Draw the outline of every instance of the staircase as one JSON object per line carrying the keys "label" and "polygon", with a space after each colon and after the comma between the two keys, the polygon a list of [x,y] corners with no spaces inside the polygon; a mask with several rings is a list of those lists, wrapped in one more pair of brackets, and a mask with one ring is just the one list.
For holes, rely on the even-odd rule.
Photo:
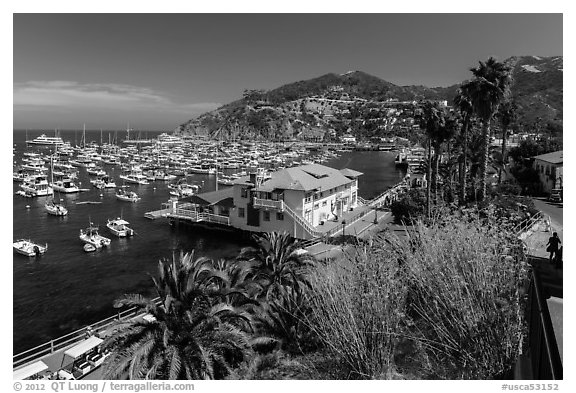
{"label": "staircase", "polygon": [[292,217],[292,219],[302,227],[309,234],[314,238],[315,237],[320,237],[322,236],[322,232],[318,231],[316,231],[312,225],[301,217],[295,212],[286,204],[284,204],[284,208],[288,215]]}

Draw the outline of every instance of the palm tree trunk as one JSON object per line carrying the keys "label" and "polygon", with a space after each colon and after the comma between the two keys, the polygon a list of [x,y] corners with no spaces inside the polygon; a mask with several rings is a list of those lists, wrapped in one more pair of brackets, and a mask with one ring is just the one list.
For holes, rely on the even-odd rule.
{"label": "palm tree trunk", "polygon": [[435,161],[434,164],[434,168],[432,177],[433,181],[434,199],[435,204],[438,204],[438,187],[439,167],[441,148],[439,144],[436,144],[434,147],[435,152],[434,153],[434,157]]}
{"label": "palm tree trunk", "polygon": [[480,183],[478,199],[479,201],[483,201],[486,195],[487,183],[488,155],[489,157],[490,131],[490,119],[485,119],[483,122],[483,153],[481,157],[480,170]]}
{"label": "palm tree trunk", "polygon": [[463,150],[463,161],[462,163],[463,171],[460,178],[460,193],[459,197],[460,201],[459,201],[461,206],[465,203],[466,195],[466,182],[467,160],[467,149],[468,135],[469,121],[469,117],[467,114],[464,121],[463,137],[464,137],[462,152]]}
{"label": "palm tree trunk", "polygon": [[505,168],[506,163],[506,159],[505,155],[506,153],[507,133],[507,127],[505,126],[503,127],[502,144],[502,154],[501,152],[502,160],[502,167],[499,169],[498,184],[501,184],[502,178],[502,169]]}
{"label": "palm tree trunk", "polygon": [[429,138],[428,143],[428,150],[427,171],[427,183],[426,188],[427,186],[426,201],[426,205],[427,215],[429,219],[430,217],[430,205],[431,183],[431,141]]}

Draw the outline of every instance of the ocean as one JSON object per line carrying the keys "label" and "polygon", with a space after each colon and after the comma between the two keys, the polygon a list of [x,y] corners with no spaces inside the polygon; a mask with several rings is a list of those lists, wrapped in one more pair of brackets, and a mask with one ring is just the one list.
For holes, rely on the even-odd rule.
{"label": "ocean", "polygon": [[[80,187],[90,191],[73,194],[56,194],[70,211],[66,217],[49,216],[44,209],[45,197],[27,198],[13,194],[13,240],[24,238],[49,245],[46,254],[37,258],[30,258],[14,253],[13,260],[13,335],[14,354],[28,349],[114,314],[113,301],[125,293],[138,293],[154,297],[151,275],[156,275],[158,260],[193,251],[196,256],[206,256],[212,258],[232,258],[250,242],[245,238],[224,235],[216,231],[210,231],[183,226],[172,228],[165,219],[150,220],[144,217],[144,212],[160,209],[162,203],[169,199],[168,183],[156,181],[148,185],[131,185],[142,199],[136,203],[121,202],[115,199],[115,189],[99,190],[91,186],[85,169],[81,168],[79,174]],[[364,173],[359,180],[359,195],[366,199],[373,198],[402,179],[405,174],[394,166],[395,153],[367,151],[345,153],[322,164],[340,169],[347,167]],[[80,229],[86,228],[90,222],[99,226],[101,234],[112,239],[111,246],[89,254],[83,251],[83,244],[78,237]],[[126,219],[137,234],[131,238],[118,238],[110,235],[105,226],[107,220],[118,217]],[[26,132],[16,129],[13,133],[14,153],[13,161],[20,163],[23,152],[43,148],[26,148]],[[215,177],[207,175],[188,176],[188,181],[203,184],[203,192],[215,190]],[[115,132],[86,131],[86,141],[114,140]],[[80,141],[82,131],[61,131],[60,136],[73,144]],[[121,185],[120,167],[105,166],[105,170]],[[28,139],[36,138],[42,133],[28,131]],[[158,136],[159,132],[148,132],[141,138]],[[20,183],[13,182],[13,193],[19,190]]]}

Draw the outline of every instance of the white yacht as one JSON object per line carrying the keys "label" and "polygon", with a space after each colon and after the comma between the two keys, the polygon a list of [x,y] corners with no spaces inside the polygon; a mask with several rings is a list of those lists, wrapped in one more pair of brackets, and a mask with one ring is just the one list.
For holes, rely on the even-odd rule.
{"label": "white yacht", "polygon": [[53,189],[49,185],[46,175],[34,175],[25,179],[21,186],[23,193],[27,196],[45,196],[53,194]]}
{"label": "white yacht", "polygon": [[79,238],[84,242],[93,246],[98,249],[110,245],[111,241],[110,239],[103,236],[99,235],[98,231],[98,227],[93,226],[91,222],[91,225],[85,230],[80,230]]}
{"label": "white yacht", "polygon": [[42,134],[42,135],[32,140],[27,140],[26,142],[27,144],[36,145],[42,145],[49,146],[61,145],[65,144],[61,137],[56,136],[52,137],[49,137],[44,134]]}
{"label": "white yacht", "polygon": [[45,253],[48,247],[47,243],[43,246],[39,244],[33,242],[30,240],[20,239],[13,243],[13,247],[15,251],[21,254],[29,257],[33,256],[37,256],[41,255]]}
{"label": "white yacht", "polygon": [[55,202],[53,198],[49,199],[51,200],[46,201],[45,206],[45,208],[48,214],[56,216],[64,216],[68,214],[68,209],[63,205]]}
{"label": "white yacht", "polygon": [[130,223],[120,218],[113,220],[108,220],[106,227],[115,235],[119,237],[126,237],[134,235],[134,231],[126,225]]}
{"label": "white yacht", "polygon": [[63,178],[58,180],[51,184],[52,187],[55,191],[63,193],[75,193],[80,191],[79,187],[69,178]]}
{"label": "white yacht", "polygon": [[134,191],[130,191],[128,192],[121,188],[117,191],[116,196],[117,199],[122,201],[131,202],[136,202],[140,200],[140,198]]}
{"label": "white yacht", "polygon": [[145,175],[144,175],[140,166],[132,166],[130,170],[130,173],[126,174],[120,175],[120,178],[128,183],[143,185],[145,185],[149,184],[149,183]]}

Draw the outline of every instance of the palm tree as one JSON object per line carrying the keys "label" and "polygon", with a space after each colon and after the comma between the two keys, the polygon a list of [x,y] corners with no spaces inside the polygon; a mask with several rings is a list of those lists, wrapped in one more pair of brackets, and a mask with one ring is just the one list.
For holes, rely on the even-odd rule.
{"label": "palm tree", "polygon": [[[502,165],[505,169],[506,161],[506,154],[507,132],[511,124],[515,122],[517,118],[517,107],[516,103],[512,100],[507,100],[502,103],[499,107],[498,111],[498,115],[502,129]],[[499,170],[498,184],[501,184],[502,176],[502,170]]]}
{"label": "palm tree", "polygon": [[306,309],[306,294],[310,286],[307,276],[308,269],[315,264],[315,259],[301,249],[300,243],[286,233],[273,232],[253,237],[258,247],[244,248],[237,259],[251,261],[256,268],[252,278],[262,288],[258,298],[262,306],[256,310],[255,319],[261,329],[288,344],[294,344],[301,334],[303,315]]}
{"label": "palm tree", "polygon": [[452,116],[450,117],[446,117],[442,126],[438,128],[436,132],[431,135],[434,148],[434,169],[432,179],[433,179],[432,186],[434,190],[436,204],[438,201],[438,188],[439,169],[440,161],[443,151],[444,144],[449,141],[455,135],[458,124],[458,120]]}
{"label": "palm tree", "polygon": [[422,115],[420,118],[420,127],[424,129],[428,140],[428,151],[427,174],[427,185],[426,204],[427,216],[430,217],[430,200],[432,177],[431,171],[432,163],[432,154],[431,152],[433,141],[439,139],[439,135],[443,134],[442,128],[445,126],[445,118],[441,109],[437,103],[426,102],[422,109]]}
{"label": "palm tree", "polygon": [[473,107],[470,98],[466,96],[464,92],[460,87],[453,101],[455,106],[463,116],[462,131],[462,147],[460,177],[460,186],[459,201],[461,205],[465,203],[466,197],[466,173],[468,165],[467,166],[468,146],[468,133],[473,113]]}
{"label": "palm tree", "polygon": [[491,57],[485,62],[479,62],[479,66],[475,68],[471,68],[474,78],[470,81],[464,83],[461,87],[465,95],[469,97],[475,112],[482,122],[482,128],[483,144],[482,149],[483,155],[480,170],[480,181],[479,200],[483,200],[486,194],[486,184],[488,160],[490,140],[490,123],[492,118],[498,109],[499,104],[505,99],[508,94],[511,83],[511,68],[505,64],[497,61]]}
{"label": "palm tree", "polygon": [[127,378],[132,379],[220,379],[229,374],[232,367],[244,360],[250,352],[250,337],[241,327],[250,323],[249,319],[229,304],[217,302],[219,295],[210,283],[213,279],[209,260],[205,258],[194,259],[191,252],[169,262],[159,261],[159,279],[153,279],[156,291],[159,296],[159,304],[140,295],[126,295],[116,301],[114,306],[118,308],[125,306],[135,307],[143,313],[149,314],[152,318],[136,318],[129,320],[120,320],[112,326],[103,344],[104,348],[112,352],[106,361],[104,368],[104,378],[109,379]]}
{"label": "palm tree", "polygon": [[272,299],[275,295],[281,295],[285,287],[289,287],[298,290],[307,285],[306,275],[306,269],[314,264],[315,259],[303,250],[298,241],[292,237],[286,232],[281,233],[275,232],[270,233],[265,233],[261,236],[254,236],[257,247],[244,248],[239,255],[237,259],[252,261],[255,265],[255,272],[253,276],[254,281],[258,282],[262,287],[262,292],[259,297],[268,300]]}

